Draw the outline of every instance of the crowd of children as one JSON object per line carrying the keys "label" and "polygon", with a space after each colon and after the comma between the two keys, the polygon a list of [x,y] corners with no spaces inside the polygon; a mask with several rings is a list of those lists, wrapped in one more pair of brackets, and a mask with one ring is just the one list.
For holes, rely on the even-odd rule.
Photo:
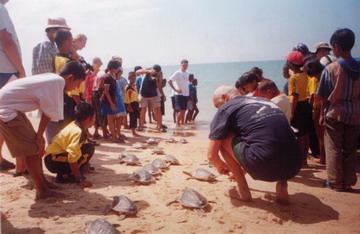
{"label": "crowd of children", "polygon": [[[305,165],[307,161],[307,157],[310,149],[316,163],[326,164],[328,176],[325,186],[338,191],[352,191],[351,186],[356,185],[356,151],[359,140],[360,114],[360,65],[350,54],[355,41],[355,36],[351,29],[337,29],[330,39],[330,45],[323,42],[316,45],[314,51],[310,52],[306,44],[300,43],[287,55],[283,71],[284,78],[288,79],[284,93],[280,92],[275,83],[269,79],[262,77],[262,69],[255,67],[245,73],[235,82],[235,86],[241,95],[267,98],[273,101],[284,113],[293,129],[302,152],[302,157]],[[330,55],[331,49],[336,57]]]}

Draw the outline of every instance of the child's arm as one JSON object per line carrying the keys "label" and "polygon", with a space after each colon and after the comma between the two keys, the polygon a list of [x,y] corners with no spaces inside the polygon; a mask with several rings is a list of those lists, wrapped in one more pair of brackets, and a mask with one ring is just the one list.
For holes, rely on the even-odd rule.
{"label": "child's arm", "polygon": [[166,97],[163,91],[162,83],[163,77],[163,73],[161,72],[158,78],[158,80],[156,84],[157,87],[160,93],[160,96],[163,97],[163,101],[166,101]]}
{"label": "child's arm", "polygon": [[45,141],[43,135],[46,127],[50,121],[50,118],[43,113],[42,114],[41,119],[39,125],[38,130],[36,134],[36,143],[38,147],[39,150],[38,153],[41,158],[44,155],[45,151]]}
{"label": "child's arm", "polygon": [[83,188],[87,187],[91,187],[92,185],[92,183],[83,178],[80,173],[78,163],[69,163],[72,173],[76,179],[76,183]]}
{"label": "child's arm", "polygon": [[298,103],[299,95],[297,93],[293,93],[293,99],[291,105],[291,115],[290,120],[292,121],[294,118],[294,114],[296,107]]}
{"label": "child's arm", "polygon": [[141,69],[137,70],[135,74],[137,75],[141,75],[150,73],[152,70],[151,68],[146,68],[148,69]]}
{"label": "child's arm", "polygon": [[110,85],[108,84],[104,84],[104,92],[106,97],[110,104],[111,109],[114,111],[116,110],[116,106],[113,101],[111,97],[110,96],[109,89]]}

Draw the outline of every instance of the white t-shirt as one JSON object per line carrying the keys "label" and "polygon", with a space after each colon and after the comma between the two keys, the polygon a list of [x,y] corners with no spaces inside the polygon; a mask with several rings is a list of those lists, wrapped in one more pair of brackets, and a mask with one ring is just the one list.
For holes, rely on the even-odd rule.
{"label": "white t-shirt", "polygon": [[24,112],[22,113],[33,111],[38,109],[52,120],[55,121],[63,119],[64,99],[64,93],[65,81],[61,76],[51,73],[46,73],[39,75],[18,79],[5,85],[0,91],[0,120],[7,122],[11,120],[17,116],[17,112]]}
{"label": "white t-shirt", "polygon": [[180,70],[178,70],[169,78],[173,83],[173,85],[177,90],[181,88],[182,92],[180,95],[178,92],[175,92],[175,95],[178,95],[189,96],[189,74],[188,72],[184,72]]}
{"label": "white t-shirt", "polygon": [[[4,30],[4,29],[10,34],[11,34],[12,38],[16,45],[18,49],[20,55],[21,57],[21,52],[18,39],[17,36],[14,26],[10,18],[7,10],[2,3],[1,5],[0,3],[0,30]],[[10,62],[7,56],[4,51],[4,49],[2,45],[2,43],[0,43],[0,73],[16,73],[17,71],[13,64]]]}
{"label": "white t-shirt", "polygon": [[271,99],[271,101],[277,105],[284,113],[288,121],[290,122],[291,112],[290,100],[289,100],[288,96],[283,93],[282,93],[277,96]]}
{"label": "white t-shirt", "polygon": [[337,58],[335,56],[331,55],[326,55],[328,56],[325,56],[320,59],[320,63],[324,66],[326,66],[337,60]]}

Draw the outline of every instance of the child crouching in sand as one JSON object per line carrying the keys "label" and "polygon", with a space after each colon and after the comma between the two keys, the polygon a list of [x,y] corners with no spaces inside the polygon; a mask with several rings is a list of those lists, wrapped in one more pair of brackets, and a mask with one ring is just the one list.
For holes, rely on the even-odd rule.
{"label": "child crouching in sand", "polygon": [[95,151],[94,144],[87,142],[86,131],[89,128],[94,124],[95,118],[95,112],[92,106],[87,103],[80,103],[75,108],[75,121],[72,122],[67,126],[58,134],[55,137],[47,148],[44,160],[47,168],[50,172],[57,173],[56,182],[61,183],[68,183],[75,182],[83,188],[92,186],[91,182],[87,181],[83,175],[89,164],[89,162]]}

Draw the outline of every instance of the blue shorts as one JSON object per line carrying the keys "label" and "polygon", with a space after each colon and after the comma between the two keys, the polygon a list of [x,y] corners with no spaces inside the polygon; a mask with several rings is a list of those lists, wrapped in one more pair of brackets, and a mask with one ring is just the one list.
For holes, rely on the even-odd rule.
{"label": "blue shorts", "polygon": [[182,110],[186,110],[187,108],[188,97],[186,96],[179,95],[175,95],[175,110],[177,111]]}

